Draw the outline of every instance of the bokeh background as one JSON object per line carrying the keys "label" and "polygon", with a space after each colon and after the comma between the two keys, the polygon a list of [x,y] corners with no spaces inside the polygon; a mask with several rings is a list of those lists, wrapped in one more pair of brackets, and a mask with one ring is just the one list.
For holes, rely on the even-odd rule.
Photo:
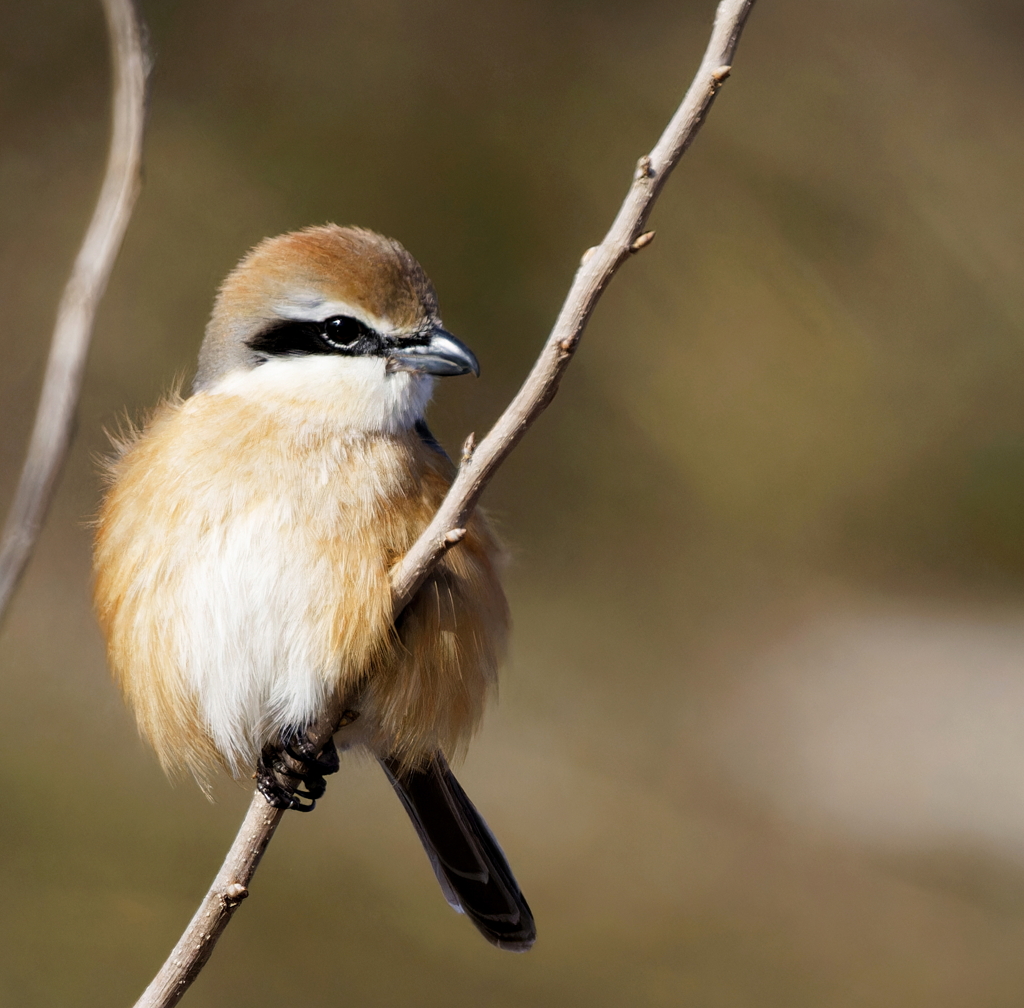
{"label": "bokeh background", "polygon": [[[496,953],[445,906],[404,814],[376,768],[349,760],[315,815],[287,817],[238,916],[186,1002],[194,1008],[689,1006],[704,1008],[1012,1008],[1024,1002],[1024,9],[1016,0],[759,0],[726,89],[655,212],[656,243],[625,266],[600,307],[560,395],[486,495],[514,556],[508,584],[517,625],[503,688],[460,774],[506,846],[540,922],[541,940],[527,957]],[[449,446],[486,429],[526,372],[583,251],[604,233],[639,155],[650,147],[688,82],[708,36],[713,0],[430,0],[143,0],[156,56],[144,191],[98,322],[73,453],[40,545],[0,640],[0,1004],[28,1008],[130,1005],[163,959],[211,878],[246,804],[246,790],[223,781],[212,805],[190,784],[165,782],[109,683],[89,604],[88,520],[99,495],[95,458],[122,414],[138,415],[192,365],[217,281],[261,236],[324,220],[366,225],[401,238],[434,277],[447,324],[478,351],[484,377],[441,384],[431,422]],[[99,5],[83,0],[2,1],[0,21],[0,504],[9,499],[27,435],[54,309],[98,187],[107,133],[107,62]]]}

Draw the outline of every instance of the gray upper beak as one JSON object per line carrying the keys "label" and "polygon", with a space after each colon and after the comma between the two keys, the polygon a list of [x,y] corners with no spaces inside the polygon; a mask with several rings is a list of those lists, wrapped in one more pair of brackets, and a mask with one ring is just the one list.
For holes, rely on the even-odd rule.
{"label": "gray upper beak", "polygon": [[440,376],[453,376],[471,373],[479,377],[479,364],[473,352],[464,344],[450,333],[437,326],[433,331],[429,343],[421,345],[405,347],[397,347],[388,355],[404,369]]}

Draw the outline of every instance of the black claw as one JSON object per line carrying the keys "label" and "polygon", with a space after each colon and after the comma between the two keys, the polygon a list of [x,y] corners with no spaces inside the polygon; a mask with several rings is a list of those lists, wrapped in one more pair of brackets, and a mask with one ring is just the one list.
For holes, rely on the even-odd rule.
{"label": "black claw", "polygon": [[296,789],[294,793],[311,800],[316,800],[323,797],[326,791],[326,782],[321,778],[311,778],[304,779],[305,790]]}
{"label": "black claw", "polygon": [[267,760],[266,752],[258,762],[256,776],[257,788],[271,806],[281,809],[290,809],[293,805],[293,795],[280,784],[271,764]]}
{"label": "black claw", "polygon": [[[326,790],[325,776],[338,771],[339,765],[338,753],[332,738],[318,753],[305,735],[295,734],[282,745],[265,747],[258,762],[256,776],[257,788],[274,808],[304,812],[312,811]],[[291,766],[284,758],[285,753],[297,766]]]}
{"label": "black claw", "polygon": [[[305,812],[315,809],[316,802],[310,793],[300,790],[290,791],[280,785],[273,773],[263,773],[257,772],[257,788],[271,806],[275,808]],[[311,798],[308,804],[303,803],[302,798]]]}
{"label": "black claw", "polygon": [[339,770],[340,763],[338,753],[333,738],[326,743],[318,753],[313,745],[305,735],[300,734],[289,738],[285,743],[283,749],[293,760],[302,765],[306,774],[312,776],[325,776],[335,773]]}

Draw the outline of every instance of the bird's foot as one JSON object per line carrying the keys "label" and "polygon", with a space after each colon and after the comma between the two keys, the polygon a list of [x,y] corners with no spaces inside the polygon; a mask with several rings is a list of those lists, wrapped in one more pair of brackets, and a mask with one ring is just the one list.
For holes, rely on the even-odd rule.
{"label": "bird's foot", "polygon": [[295,734],[288,741],[265,747],[257,765],[256,780],[258,790],[273,807],[308,812],[315,808],[316,802],[326,792],[325,776],[337,772],[339,765],[338,753],[332,738],[318,752],[304,734]]}

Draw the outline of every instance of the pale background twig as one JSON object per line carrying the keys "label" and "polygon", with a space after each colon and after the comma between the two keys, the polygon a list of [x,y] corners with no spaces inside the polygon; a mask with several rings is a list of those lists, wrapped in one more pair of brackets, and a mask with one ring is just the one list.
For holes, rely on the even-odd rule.
{"label": "pale background twig", "polygon": [[[632,253],[650,243],[650,235],[640,236],[653,204],[671,172],[702,125],[711,103],[730,71],[733,53],[754,0],[723,0],[718,6],[713,29],[703,60],[681,104],[651,153],[641,158],[625,200],[603,242],[586,253],[539,358],[518,394],[474,451],[468,440],[458,475],[434,519],[391,575],[396,612],[400,612],[447,548],[458,548],[461,528],[493,473],[552,399],[596,303],[620,264]],[[181,938],[134,1008],[170,1008],[177,1003],[202,969],[239,904],[248,894],[248,884],[283,814],[269,807],[259,792],[254,792],[248,813],[218,875]],[[337,715],[330,711],[313,733],[321,745],[333,734]]]}
{"label": "pale background twig", "polygon": [[4,615],[38,538],[71,440],[84,369],[97,310],[126,231],[140,187],[140,171],[145,114],[147,59],[144,47],[143,28],[132,0],[102,0],[110,41],[112,109],[111,137],[105,173],[95,210],[60,301],[36,415],[19,482],[0,537],[0,621]]}

